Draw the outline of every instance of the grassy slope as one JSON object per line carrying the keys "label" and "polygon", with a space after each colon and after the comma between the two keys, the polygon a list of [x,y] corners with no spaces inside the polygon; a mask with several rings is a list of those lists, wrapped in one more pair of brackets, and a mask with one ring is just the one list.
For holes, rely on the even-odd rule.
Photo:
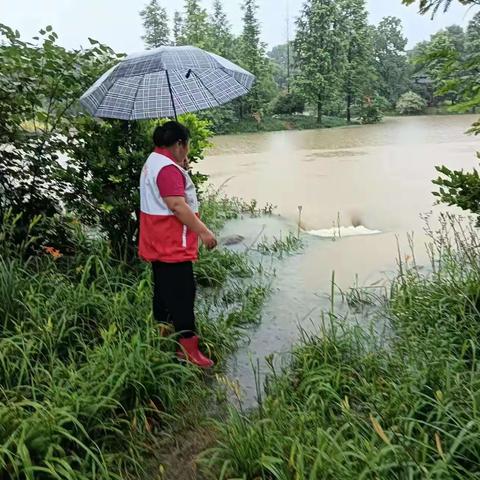
{"label": "grassy slope", "polygon": [[[471,479],[480,477],[480,416],[478,408],[480,397],[480,365],[478,357],[478,342],[480,338],[480,275],[477,231],[472,228],[465,232],[453,219],[445,219],[443,231],[434,238],[434,274],[421,276],[415,268],[402,269],[384,315],[392,333],[388,339],[380,339],[375,335],[358,328],[340,329],[341,320],[331,316],[332,325],[315,336],[307,338],[294,350],[292,364],[285,373],[272,375],[265,401],[261,407],[248,416],[232,409],[227,420],[218,425],[219,439],[216,446],[205,454],[206,471],[214,472],[211,478],[322,479]],[[454,230],[454,243],[445,232]]]}
{"label": "grassy slope", "polygon": [[[0,313],[2,330],[0,338],[0,478],[84,479],[145,478],[145,468],[151,468],[147,460],[169,434],[191,422],[198,423],[195,417],[205,412],[205,405],[210,404],[212,391],[202,373],[193,367],[178,364],[174,359],[175,341],[162,335],[151,314],[151,275],[147,265],[128,266],[113,260],[106,241],[89,239],[77,228],[76,255],[56,258],[45,253],[24,261],[19,246],[9,242],[8,225],[2,224],[0,231]],[[269,279],[244,255],[226,252],[203,252],[195,268],[201,286],[197,312],[200,331],[204,339],[204,346],[219,363],[236,347],[246,325],[259,321],[261,306],[269,290]],[[228,219],[254,210],[251,205],[209,197],[204,204],[204,217],[217,229]]]}

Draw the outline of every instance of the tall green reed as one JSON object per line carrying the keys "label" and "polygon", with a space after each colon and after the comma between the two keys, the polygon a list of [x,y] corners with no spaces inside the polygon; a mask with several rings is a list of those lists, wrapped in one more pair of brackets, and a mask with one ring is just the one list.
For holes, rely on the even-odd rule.
{"label": "tall green reed", "polygon": [[261,407],[248,414],[231,409],[226,421],[218,424],[219,443],[203,455],[204,469],[216,478],[309,479],[348,479],[391,478],[404,479],[477,478],[480,474],[480,417],[478,407],[480,396],[480,367],[477,350],[480,333],[479,297],[480,293],[480,253],[475,225],[452,216],[442,216],[438,228],[426,227],[431,235],[430,251],[432,264],[429,272],[422,273],[414,263],[403,264],[389,300],[380,310],[389,331],[388,338],[378,338],[374,328],[346,327],[337,316],[329,316],[315,335],[305,333],[301,342],[293,351],[291,364],[281,374],[271,375]]}

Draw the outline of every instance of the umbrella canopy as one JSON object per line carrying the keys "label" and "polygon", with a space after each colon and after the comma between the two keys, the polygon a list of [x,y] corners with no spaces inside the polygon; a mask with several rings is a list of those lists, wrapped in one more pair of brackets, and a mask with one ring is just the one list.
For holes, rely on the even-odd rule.
{"label": "umbrella canopy", "polygon": [[166,46],[138,54],[130,55],[104,74],[80,99],[83,106],[94,116],[127,120],[133,120],[168,117],[175,117],[180,114],[219,106],[247,93],[252,87],[255,77],[245,70],[222,57],[191,46],[171,47]]}

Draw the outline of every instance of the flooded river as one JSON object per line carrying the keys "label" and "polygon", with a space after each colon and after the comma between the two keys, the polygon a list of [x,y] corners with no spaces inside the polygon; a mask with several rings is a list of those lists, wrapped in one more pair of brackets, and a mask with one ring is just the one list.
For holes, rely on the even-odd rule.
{"label": "flooded river", "polygon": [[[297,228],[298,206],[302,205],[302,224],[305,246],[301,254],[289,257],[279,265],[274,283],[274,292],[264,309],[262,326],[251,332],[251,343],[239,352],[230,367],[231,375],[241,382],[248,405],[255,399],[255,385],[250,364],[263,361],[265,355],[286,353],[298,337],[299,327],[312,328],[319,323],[321,310],[327,309],[332,273],[340,289],[347,289],[357,283],[362,286],[376,284],[394,271],[397,252],[396,237],[406,251],[408,233],[414,233],[419,262],[425,262],[422,213],[441,210],[434,203],[432,179],[436,177],[435,165],[443,164],[456,169],[471,169],[477,165],[475,152],[480,149],[480,139],[463,134],[478,117],[476,115],[387,118],[382,124],[332,129],[265,133],[215,137],[215,144],[202,164],[202,171],[210,175],[211,183],[223,187],[225,193],[277,206],[275,218],[230,223],[224,234],[240,234],[246,237],[245,243],[252,241],[263,231],[276,236]],[[372,235],[344,236],[335,240],[314,236],[315,231],[352,227],[358,227],[353,233],[381,232]]]}

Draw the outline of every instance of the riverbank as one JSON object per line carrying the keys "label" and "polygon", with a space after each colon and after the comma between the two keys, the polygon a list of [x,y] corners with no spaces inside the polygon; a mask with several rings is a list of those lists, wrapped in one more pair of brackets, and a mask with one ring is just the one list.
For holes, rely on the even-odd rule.
{"label": "riverbank", "polygon": [[325,116],[320,126],[315,115],[286,115],[266,116],[258,120],[252,117],[239,120],[226,120],[222,118],[217,119],[214,115],[209,115],[208,119],[211,123],[211,128],[216,135],[236,134],[262,132],[268,132],[290,130],[303,130],[329,128],[333,128],[348,125],[348,123],[344,118]]}
{"label": "riverbank", "polygon": [[[252,117],[241,120],[232,121],[227,119],[222,118],[216,119],[215,115],[209,115],[208,119],[211,123],[211,128],[215,135],[230,135],[246,133],[274,132],[278,131],[299,130],[312,130],[330,128],[343,127],[351,125],[360,125],[361,123],[357,118],[348,123],[344,117],[324,116],[320,126],[315,115],[286,115],[266,116],[258,121]],[[424,112],[414,116],[449,116],[470,115],[471,113],[463,113],[451,112],[448,106],[427,107]],[[384,112],[384,117],[408,117],[408,115],[401,115],[395,111]]]}
{"label": "riverbank", "polygon": [[[36,228],[33,224],[29,236],[21,246],[13,241],[15,219],[7,216],[0,226],[0,284],[2,331],[0,342],[0,382],[3,390],[0,405],[2,453],[0,470],[10,478],[29,478],[41,471],[45,478],[98,478],[107,479],[146,478],[153,464],[156,478],[159,470],[157,459],[166,453],[164,448],[175,432],[197,428],[201,419],[224,404],[211,375],[221,375],[224,361],[245,337],[245,328],[260,321],[261,306],[269,293],[272,272],[257,257],[254,262],[247,254],[223,249],[209,252],[202,249],[195,271],[199,287],[197,310],[198,327],[205,348],[218,364],[212,372],[204,373],[190,365],[179,364],[175,359],[176,342],[166,329],[156,324],[151,315],[151,272],[146,264],[126,264],[112,257],[107,240],[97,236],[91,237],[76,220],[71,225],[75,252],[65,253],[52,248],[32,253],[29,249],[35,239]],[[207,194],[202,201],[202,216],[218,232],[228,219],[262,214],[255,205]],[[262,256],[268,260],[268,250]]]}
{"label": "riverbank", "polygon": [[[212,478],[329,478],[333,479],[384,478],[479,478],[478,452],[480,447],[480,417],[477,406],[480,395],[480,361],[476,350],[480,333],[480,260],[477,228],[451,216],[441,218],[441,229],[430,237],[431,273],[421,273],[412,256],[406,261],[399,259],[400,267],[390,295],[377,304],[369,327],[348,326],[348,320],[331,311],[325,314],[317,334],[304,334],[302,341],[294,348],[290,365],[283,371],[271,370],[263,400],[258,408],[248,413],[231,408],[226,418],[217,423],[218,441],[203,457],[204,468],[213,473]],[[374,298],[364,291],[363,300],[374,304]]]}

